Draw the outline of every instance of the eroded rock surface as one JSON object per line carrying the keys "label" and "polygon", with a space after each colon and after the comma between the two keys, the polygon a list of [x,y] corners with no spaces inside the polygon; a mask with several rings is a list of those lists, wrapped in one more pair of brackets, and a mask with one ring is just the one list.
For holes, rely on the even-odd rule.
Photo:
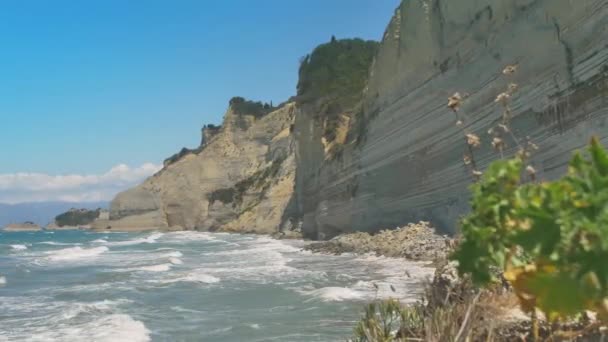
{"label": "eroded rock surface", "polygon": [[[354,138],[347,142],[338,158],[328,158],[322,139],[322,119],[303,108],[296,116],[295,131],[298,155],[296,192],[305,235],[314,238],[330,238],[341,233],[356,231],[374,232],[383,227],[393,227],[421,220],[429,221],[444,232],[455,232],[458,218],[468,210],[468,188],[472,179],[462,160],[466,148],[461,130],[455,125],[456,119],[447,106],[447,98],[455,92],[470,94],[460,111],[466,114],[464,128],[480,136],[482,145],[475,156],[481,170],[499,156],[492,149],[488,130],[499,122],[503,111],[493,100],[512,82],[519,84],[519,91],[512,97],[512,130],[519,139],[529,138],[541,148],[531,158],[540,179],[552,179],[563,175],[572,152],[586,145],[593,134],[608,146],[608,2],[604,0],[426,1],[402,1],[388,27],[371,71],[361,116],[353,115],[349,135]],[[510,78],[505,78],[500,71],[508,64],[518,64],[518,71]],[[507,156],[517,151],[517,143],[507,138]]]}
{"label": "eroded rock surface", "polygon": [[235,112],[231,106],[225,115],[221,128],[214,128],[213,135],[204,130],[205,138],[200,148],[174,158],[158,173],[139,186],[121,193],[111,202],[110,220],[100,220],[94,223],[97,229],[162,228],[239,231],[250,231],[272,233],[279,229],[283,212],[291,197],[295,167],[294,157],[291,151],[292,140],[289,132],[293,119],[293,104],[287,104],[265,115]]}

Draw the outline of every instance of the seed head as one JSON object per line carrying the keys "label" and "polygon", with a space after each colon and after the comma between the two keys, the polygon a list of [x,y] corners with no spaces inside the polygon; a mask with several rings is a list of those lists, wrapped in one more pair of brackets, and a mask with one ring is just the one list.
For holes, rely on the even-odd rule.
{"label": "seed head", "polygon": [[460,120],[459,119],[456,123],[456,126],[461,127],[463,124],[464,123]]}
{"label": "seed head", "polygon": [[463,161],[465,165],[467,165],[471,164],[472,160],[470,156],[468,155],[464,155],[463,157]]}
{"label": "seed head", "polygon": [[482,176],[484,174],[481,171],[475,170],[473,171],[472,172],[473,176],[477,177],[478,178]]}
{"label": "seed head", "polygon": [[457,111],[461,104],[462,98],[460,94],[460,93],[457,92],[448,98],[448,107],[453,110],[456,111]]}
{"label": "seed head", "polygon": [[503,124],[499,124],[498,127],[502,129],[503,129],[504,132],[509,132],[510,130],[508,126]]}
{"label": "seed head", "polygon": [[529,146],[531,150],[537,150],[540,148],[537,145],[531,142],[529,142],[528,145]]}
{"label": "seed head", "polygon": [[520,148],[517,153],[517,155],[519,158],[524,160],[530,157],[532,155],[526,149]]}
{"label": "seed head", "polygon": [[480,138],[476,135],[472,133],[468,133],[470,134],[466,134],[467,141],[468,142],[466,143],[472,147],[479,147],[480,145]]}
{"label": "seed head", "polygon": [[508,91],[511,95],[512,94],[516,91],[517,91],[518,87],[518,85],[514,83],[510,83],[508,86]]}
{"label": "seed head", "polygon": [[502,93],[500,93],[495,100],[496,103],[505,103],[510,99],[510,95],[508,93],[504,92]]}
{"label": "seed head", "polygon": [[532,180],[535,180],[536,178],[536,172],[535,168],[530,165],[529,164],[526,168],[526,171]]}
{"label": "seed head", "polygon": [[500,151],[504,148],[504,142],[501,138],[497,137],[494,137],[492,143],[493,148]]}
{"label": "seed head", "polygon": [[503,74],[506,75],[510,75],[514,73],[517,69],[517,65],[507,65],[503,70]]}

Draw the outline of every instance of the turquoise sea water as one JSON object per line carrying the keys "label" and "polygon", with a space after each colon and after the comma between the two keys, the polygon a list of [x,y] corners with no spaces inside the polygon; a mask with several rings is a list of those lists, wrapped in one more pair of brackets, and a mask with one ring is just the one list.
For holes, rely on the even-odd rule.
{"label": "turquoise sea water", "polygon": [[0,233],[0,341],[308,341],[345,341],[350,335],[364,303],[377,298],[397,297],[403,300],[416,300],[421,280],[432,275],[432,270],[418,263],[372,256],[325,256],[302,251],[303,241],[279,241],[263,236],[220,234],[198,232],[148,233],[94,233],[83,231]]}

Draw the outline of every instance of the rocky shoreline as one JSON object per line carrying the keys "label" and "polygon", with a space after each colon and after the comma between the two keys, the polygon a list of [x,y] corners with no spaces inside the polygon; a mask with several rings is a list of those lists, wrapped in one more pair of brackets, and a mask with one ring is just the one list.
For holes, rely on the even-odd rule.
{"label": "rocky shoreline", "polygon": [[405,258],[410,260],[435,262],[437,260],[442,260],[446,258],[451,245],[453,244],[453,240],[446,236],[439,235],[435,230],[428,222],[421,221],[417,223],[413,223],[390,230],[385,230],[373,235],[363,232],[359,232],[341,235],[327,241],[313,243],[305,247],[305,249],[313,252],[329,254],[338,254],[347,253],[364,254],[373,253],[380,256]]}

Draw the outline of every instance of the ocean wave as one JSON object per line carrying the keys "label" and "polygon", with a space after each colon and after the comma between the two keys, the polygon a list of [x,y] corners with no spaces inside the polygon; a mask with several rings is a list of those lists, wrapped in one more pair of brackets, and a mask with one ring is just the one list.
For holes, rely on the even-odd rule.
{"label": "ocean wave", "polygon": [[312,296],[326,302],[364,299],[366,297],[365,294],[350,288],[344,287],[323,287],[323,288],[312,290],[295,290],[298,292],[305,295]]}
{"label": "ocean wave", "polygon": [[156,272],[165,272],[170,270],[173,265],[169,263],[165,263],[165,264],[152,265],[148,266],[143,266],[135,268],[129,269],[132,271]]}
{"label": "ocean wave", "polygon": [[[143,322],[135,320],[131,316],[124,314],[110,314],[82,324],[74,324],[55,329],[36,332],[30,335],[41,341],[83,341],[90,340],[98,342],[145,342],[150,341],[150,332],[146,327]],[[27,333],[22,334],[27,336]]]}
{"label": "ocean wave", "polygon": [[129,246],[141,244],[146,243],[156,243],[158,239],[164,235],[163,233],[155,233],[143,238],[137,238],[132,240],[120,241],[112,242],[108,242],[107,245],[112,246]]}
{"label": "ocean wave", "polygon": [[179,251],[172,251],[174,252],[167,253],[162,255],[161,257],[175,258],[179,258],[183,256],[183,254]]}
{"label": "ocean wave", "polygon": [[14,244],[9,246],[14,250],[18,251],[23,250],[27,250],[27,246],[26,245],[18,244]]}
{"label": "ocean wave", "polygon": [[195,270],[190,272],[183,276],[174,278],[170,278],[155,280],[150,280],[150,282],[166,284],[181,282],[187,282],[198,283],[211,284],[220,282],[221,280],[220,278],[207,274],[200,270]]}
{"label": "ocean wave", "polygon": [[91,241],[91,243],[95,243],[102,244],[108,243],[108,241],[104,239],[98,239]]}
{"label": "ocean wave", "polygon": [[217,239],[214,235],[219,235],[216,233],[203,232],[193,231],[180,231],[176,232],[166,233],[165,239],[169,242],[178,242],[201,241],[212,241]]}
{"label": "ocean wave", "polygon": [[183,261],[180,259],[175,257],[171,257],[167,260],[172,264],[175,265],[179,265],[183,264]]}
{"label": "ocean wave", "polygon": [[81,245],[81,243],[63,243],[52,241],[45,241],[43,242],[38,243],[41,244],[57,246],[61,246],[74,245]]}
{"label": "ocean wave", "polygon": [[106,300],[94,302],[82,303],[77,303],[70,305],[68,309],[62,312],[62,319],[71,319],[76,317],[82,314],[90,314],[111,313],[114,308],[119,305],[124,304],[132,303],[132,300],[124,299],[119,299],[115,300]]}
{"label": "ocean wave", "polygon": [[49,256],[45,259],[52,261],[72,261],[81,259],[86,258],[94,258],[108,251],[108,247],[101,246],[99,247],[90,248],[88,249],[79,247],[75,247],[69,248],[53,251],[45,252]]}

